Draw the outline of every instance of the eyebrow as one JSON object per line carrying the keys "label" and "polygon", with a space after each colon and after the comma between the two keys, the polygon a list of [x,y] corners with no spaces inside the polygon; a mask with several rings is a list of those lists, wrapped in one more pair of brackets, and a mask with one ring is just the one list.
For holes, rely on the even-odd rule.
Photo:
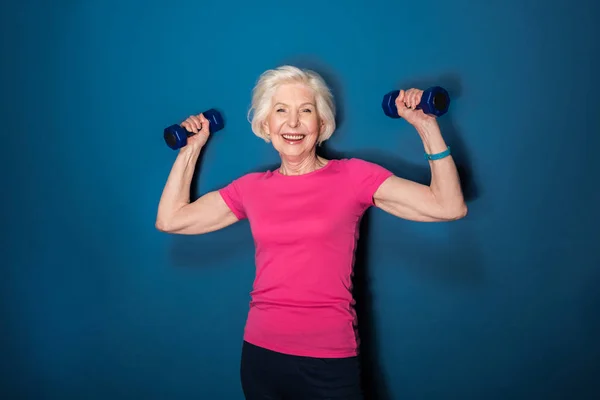
{"label": "eyebrow", "polygon": [[[307,102],[300,104],[300,106],[311,105],[311,106],[315,106],[315,104],[311,102]],[[280,105],[288,106],[287,104],[280,102],[278,102],[274,104],[274,107]]]}

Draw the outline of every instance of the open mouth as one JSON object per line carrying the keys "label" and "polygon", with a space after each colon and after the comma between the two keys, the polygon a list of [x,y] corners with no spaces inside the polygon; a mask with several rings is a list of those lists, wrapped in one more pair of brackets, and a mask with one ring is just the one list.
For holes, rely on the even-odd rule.
{"label": "open mouth", "polygon": [[305,137],[305,135],[301,134],[283,134],[282,136],[287,143],[291,144],[295,144],[301,142]]}

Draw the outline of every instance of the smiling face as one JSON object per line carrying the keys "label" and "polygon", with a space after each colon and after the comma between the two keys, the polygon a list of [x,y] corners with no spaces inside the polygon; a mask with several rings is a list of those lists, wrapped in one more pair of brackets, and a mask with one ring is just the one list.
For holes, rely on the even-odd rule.
{"label": "smiling face", "polygon": [[318,115],[316,105],[316,101],[313,91],[305,85],[298,83],[287,83],[279,86],[275,92],[272,101],[272,106],[264,126],[275,149],[283,156],[296,159],[311,155],[315,150],[316,146],[323,124]]}

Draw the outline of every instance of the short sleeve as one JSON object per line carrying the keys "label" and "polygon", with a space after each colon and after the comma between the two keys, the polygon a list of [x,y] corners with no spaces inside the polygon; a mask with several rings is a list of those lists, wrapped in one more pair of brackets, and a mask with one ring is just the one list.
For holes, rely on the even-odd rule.
{"label": "short sleeve", "polygon": [[243,198],[242,182],[241,179],[238,179],[233,181],[218,191],[221,196],[227,205],[230,209],[236,216],[240,220],[247,218],[247,215],[244,207]]}
{"label": "short sleeve", "polygon": [[353,158],[348,160],[348,164],[350,176],[349,178],[356,194],[359,202],[362,206],[367,207],[374,205],[374,200],[373,198],[375,193],[383,182],[394,174],[392,172],[378,164],[355,158]]}

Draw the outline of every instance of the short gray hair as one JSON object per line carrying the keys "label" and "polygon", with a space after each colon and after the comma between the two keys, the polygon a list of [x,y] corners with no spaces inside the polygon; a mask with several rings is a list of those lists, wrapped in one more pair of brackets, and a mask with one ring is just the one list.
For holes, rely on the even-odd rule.
{"label": "short gray hair", "polygon": [[318,116],[323,121],[324,127],[319,136],[317,142],[319,145],[326,140],[330,138],[336,128],[336,124],[335,117],[336,109],[332,93],[324,80],[319,74],[314,71],[306,69],[301,69],[297,67],[288,65],[284,65],[277,68],[268,70],[261,74],[252,92],[252,103],[248,115],[248,120],[251,124],[253,133],[267,142],[271,141],[264,130],[263,124],[267,117],[271,106],[271,99],[279,85],[292,82],[302,83],[306,85],[314,91],[316,102],[316,108]]}

